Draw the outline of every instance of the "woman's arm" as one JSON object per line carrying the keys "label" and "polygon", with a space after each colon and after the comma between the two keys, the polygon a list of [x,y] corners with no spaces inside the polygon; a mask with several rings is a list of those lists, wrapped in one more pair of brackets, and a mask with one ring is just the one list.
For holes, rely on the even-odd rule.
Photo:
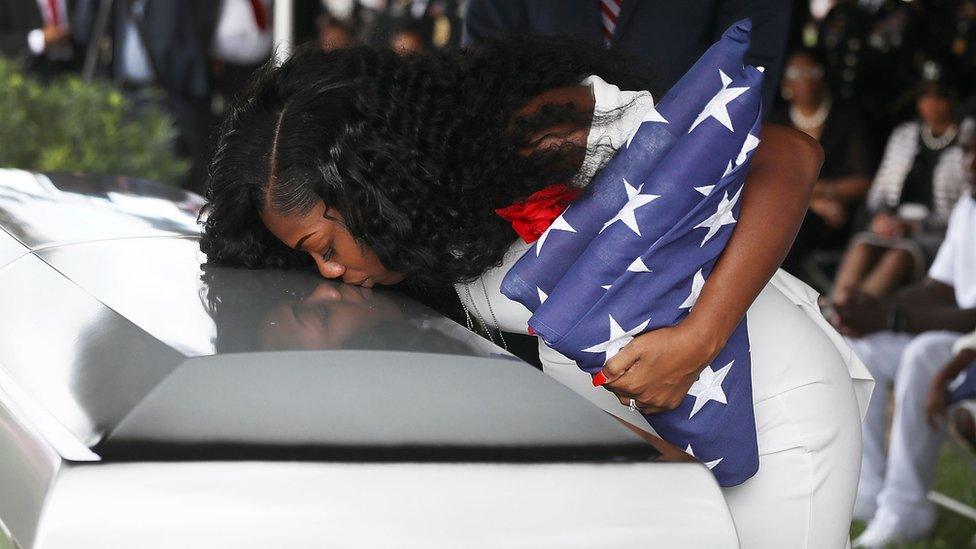
{"label": "woman's arm", "polygon": [[854,203],[861,200],[866,196],[871,184],[871,179],[865,175],[856,174],[827,180],[822,180],[818,182],[813,191],[814,196],[838,200],[846,204]]}
{"label": "woman's arm", "polygon": [[945,421],[949,392],[948,387],[953,380],[976,361],[976,350],[970,349],[963,349],[951,359],[933,379],[925,399],[924,407],[927,420],[931,428],[936,431],[941,429]]}
{"label": "woman's arm", "polygon": [[619,418],[610,414],[610,415],[624,426],[647,442],[661,453],[660,461],[669,462],[693,462],[697,461],[696,459],[677,447]]}
{"label": "woman's arm", "polygon": [[717,262],[690,314],[676,326],[652,331],[637,337],[604,366],[605,387],[617,394],[624,404],[634,397],[643,411],[656,412],[675,408],[679,405],[705,365],[717,355],[756,297],[773,275],[790,248],[804,216],[823,160],[823,153],[819,144],[804,133],[783,126],[763,125],[761,139],[746,179],[740,217],[725,250]]}
{"label": "woman's arm", "polygon": [[821,146],[806,134],[783,126],[765,125],[762,129],[760,145],[757,149],[746,179],[740,216],[727,245],[706,283],[695,306],[684,322],[688,322],[703,335],[712,334],[712,350],[707,361],[719,352],[747,310],[787,255],[804,217],[823,158]]}

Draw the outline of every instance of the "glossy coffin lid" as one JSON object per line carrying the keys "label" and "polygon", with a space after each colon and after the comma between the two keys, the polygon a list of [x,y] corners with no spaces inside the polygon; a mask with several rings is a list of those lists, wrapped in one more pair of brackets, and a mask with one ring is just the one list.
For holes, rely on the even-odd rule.
{"label": "glossy coffin lid", "polygon": [[143,180],[122,177],[90,176],[66,173],[40,174],[19,170],[0,169],[0,226],[30,248],[36,249],[59,244],[114,238],[181,235],[192,236],[197,234],[196,216],[203,203],[203,198],[174,187]]}
{"label": "glossy coffin lid", "polygon": [[4,392],[23,395],[102,459],[215,459],[484,460],[647,459],[655,454],[644,443],[596,407],[462,327],[394,291],[363,289],[326,281],[310,273],[203,268],[194,227],[199,197],[147,182],[75,177],[59,179],[0,169],[0,291],[0,382],[17,385]]}

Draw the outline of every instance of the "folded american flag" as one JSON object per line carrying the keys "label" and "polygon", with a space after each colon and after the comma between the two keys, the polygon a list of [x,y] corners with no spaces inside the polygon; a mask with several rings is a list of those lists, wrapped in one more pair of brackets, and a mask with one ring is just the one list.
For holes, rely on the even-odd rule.
{"label": "folded american flag", "polygon": [[[752,24],[745,19],[732,25],[655,107],[647,111],[636,133],[592,180],[581,197],[571,204],[515,265],[503,280],[502,293],[533,311],[529,325],[551,347],[576,361],[580,368],[594,375],[634,336],[653,329],[674,325],[687,315],[730,236],[740,210],[742,187],[752,154],[758,144],[762,71],[742,65]],[[692,453],[710,468],[721,486],[734,486],[750,478],[758,470],[758,453],[752,395],[748,331],[744,318],[714,361],[706,367],[678,409],[644,417],[664,439]]]}

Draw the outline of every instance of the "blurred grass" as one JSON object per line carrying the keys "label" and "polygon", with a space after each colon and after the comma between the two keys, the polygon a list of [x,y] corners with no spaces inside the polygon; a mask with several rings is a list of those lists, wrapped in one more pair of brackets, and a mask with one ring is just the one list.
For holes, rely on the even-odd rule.
{"label": "blurred grass", "polygon": [[[951,443],[946,443],[941,453],[936,475],[935,490],[968,505],[976,507],[976,474],[973,467],[973,459],[962,449]],[[973,547],[970,543],[976,533],[976,522],[937,506],[938,518],[934,532],[929,539],[897,546],[900,549],[955,549]],[[864,530],[864,523],[856,522],[852,525],[851,534],[852,540]]]}

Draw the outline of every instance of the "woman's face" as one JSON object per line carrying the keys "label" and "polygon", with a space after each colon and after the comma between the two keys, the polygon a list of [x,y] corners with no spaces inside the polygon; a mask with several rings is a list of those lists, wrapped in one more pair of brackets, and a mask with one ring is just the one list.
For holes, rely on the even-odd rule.
{"label": "woman's face", "polygon": [[952,120],[953,116],[953,107],[951,99],[932,91],[928,91],[919,96],[917,103],[917,110],[919,115],[922,120],[931,125],[936,124],[943,124]]}
{"label": "woman's face", "polygon": [[389,285],[399,283],[405,278],[404,274],[388,270],[372,251],[359,244],[346,228],[339,213],[333,209],[328,209],[321,199],[306,215],[278,213],[267,207],[261,214],[261,218],[266,227],[282,242],[287,246],[310,254],[322,276],[330,279],[341,278],[343,282],[370,288],[376,284]]}
{"label": "woman's face", "polygon": [[790,60],[785,70],[782,84],[785,94],[793,104],[804,105],[816,105],[821,101],[823,88],[823,68],[807,55],[795,55]]}
{"label": "woman's face", "polygon": [[272,309],[265,318],[264,328],[262,332],[262,348],[268,350],[297,348],[306,349],[320,349],[341,348],[347,345],[349,340],[365,332],[370,327],[382,322],[395,321],[402,318],[401,310],[387,294],[323,281],[308,297],[300,301],[285,302]]}

